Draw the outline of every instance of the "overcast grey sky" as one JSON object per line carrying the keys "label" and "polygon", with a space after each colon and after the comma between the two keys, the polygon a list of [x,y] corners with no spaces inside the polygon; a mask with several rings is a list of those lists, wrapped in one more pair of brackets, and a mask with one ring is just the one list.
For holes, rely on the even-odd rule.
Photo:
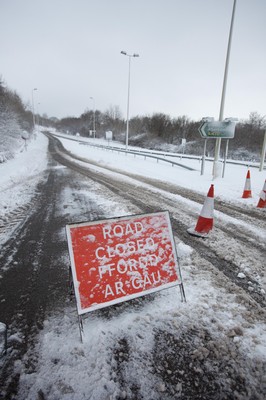
{"label": "overcast grey sky", "polygon": [[[96,110],[104,111],[112,105],[117,105],[126,119],[128,66],[128,57],[121,55],[121,49],[131,53],[138,53],[141,57],[132,59],[131,72],[130,116],[151,114],[160,111],[173,117],[186,115],[195,121],[205,116],[213,116],[218,120],[229,31],[234,0],[0,0],[0,74],[8,87],[17,91],[24,101],[31,103],[32,88],[39,88],[33,94],[40,113],[47,113],[49,117],[79,116],[84,110],[93,108],[93,102],[89,97],[94,97]],[[237,0],[224,117],[248,118],[250,111],[256,111],[263,116],[266,112],[266,0]]]}

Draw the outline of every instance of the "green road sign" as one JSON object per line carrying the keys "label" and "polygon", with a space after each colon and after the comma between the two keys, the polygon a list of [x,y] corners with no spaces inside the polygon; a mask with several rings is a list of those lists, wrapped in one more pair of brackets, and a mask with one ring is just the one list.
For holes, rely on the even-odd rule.
{"label": "green road sign", "polygon": [[204,120],[199,128],[199,132],[202,137],[205,138],[222,138],[229,139],[234,137],[235,129],[236,122],[230,121],[220,121]]}

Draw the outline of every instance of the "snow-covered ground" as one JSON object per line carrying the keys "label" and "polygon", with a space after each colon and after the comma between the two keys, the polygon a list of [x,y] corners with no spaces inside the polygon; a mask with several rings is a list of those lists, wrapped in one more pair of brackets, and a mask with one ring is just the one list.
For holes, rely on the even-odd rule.
{"label": "snow-covered ground", "polygon": [[[248,167],[244,165],[238,165],[226,164],[224,178],[216,178],[213,182],[212,175],[213,162],[207,160],[205,163],[204,175],[200,175],[201,167],[201,160],[184,158],[181,154],[180,158],[172,157],[167,157],[168,160],[172,160],[196,170],[194,171],[172,167],[162,161],[158,163],[156,159],[150,159],[135,155],[109,151],[104,151],[95,147],[90,147],[89,144],[93,144],[108,146],[108,141],[100,139],[89,139],[70,136],[70,138],[77,141],[63,139],[67,136],[56,133],[57,137],[59,137],[66,149],[79,156],[97,161],[103,166],[111,166],[124,171],[132,172],[136,174],[150,177],[169,182],[206,194],[209,188],[210,184],[214,183],[215,187],[215,196],[233,202],[239,202],[244,206],[256,206],[258,201],[259,195],[263,187],[266,176],[266,171],[260,172],[258,168],[252,166],[252,162],[250,168],[251,178],[251,185],[253,197],[249,199],[242,199],[243,191],[247,173]],[[110,145],[115,146],[115,143],[109,142]],[[128,150],[138,148],[129,147]],[[124,147],[118,143],[118,147]],[[220,168],[222,172],[222,162]]]}
{"label": "snow-covered ground", "polygon": [[[180,341],[185,342],[188,353],[187,368],[195,368],[195,380],[204,381],[205,368],[211,373],[217,373],[217,366],[212,357],[219,352],[224,361],[225,370],[232,368],[231,375],[239,375],[239,379],[245,377],[247,387],[251,385],[250,391],[245,398],[262,399],[265,386],[266,338],[266,324],[253,309],[254,304],[233,286],[229,285],[225,277],[207,263],[203,265],[193,248],[176,239],[177,250],[182,270],[187,302],[181,303],[178,288],[173,288],[157,293],[153,298],[134,308],[125,305],[109,315],[101,312],[89,314],[84,321],[84,333],[83,344],[79,339],[76,309],[71,305],[66,306],[64,314],[55,314],[47,318],[35,349],[39,356],[36,373],[27,374],[23,359],[15,365],[21,375],[18,399],[37,399],[37,393],[45,399],[98,400],[134,398],[134,387],[138,384],[138,395],[145,400],[182,398],[182,384],[176,384],[171,396],[166,387],[165,381],[171,382],[171,376],[176,376],[180,354],[176,354],[176,364],[167,353],[168,345]],[[211,184],[215,185],[215,196],[231,203],[235,203],[249,209],[256,207],[266,176],[256,168],[250,168],[253,198],[242,199],[247,170],[244,166],[227,165],[224,178],[212,179],[212,163],[206,163],[205,174],[200,176],[200,161],[184,159],[178,160],[196,170],[190,171],[141,157],[103,150],[62,138],[63,145],[74,154],[93,160],[101,165],[165,181],[206,194]],[[16,158],[0,165],[1,212],[0,219],[3,224],[10,213],[28,203],[47,167],[47,138],[39,132],[36,139],[30,142],[27,151],[17,154]],[[87,193],[105,208],[106,217],[115,217],[132,213],[123,205],[113,204],[110,199],[105,199],[94,193]],[[251,384],[256,375],[261,382],[261,391],[254,396]],[[226,385],[225,371],[220,370],[218,376],[221,387]],[[9,231],[0,235],[0,243],[4,243],[13,232]],[[245,399],[236,391],[224,398]],[[160,341],[160,332],[167,332],[168,342]],[[177,371],[182,376],[186,376],[187,370]],[[266,238],[266,232],[260,230],[259,235]],[[189,341],[193,331],[193,344]],[[161,360],[162,353],[166,357],[165,361]],[[199,332],[195,343],[195,331]],[[162,373],[168,375],[167,380]],[[200,367],[202,361],[205,367]]]}
{"label": "snow-covered ground", "polygon": [[[64,139],[62,134],[62,142],[66,149],[79,156],[97,161],[103,166],[111,166],[121,170],[166,181],[206,194],[209,188],[210,184],[214,183],[215,187],[215,196],[233,202],[240,203],[245,207],[251,207],[257,205],[260,193],[263,187],[266,176],[266,171],[260,172],[258,168],[250,167],[251,179],[251,186],[253,197],[249,199],[242,199],[242,196],[248,167],[228,164],[227,163],[225,171],[225,177],[212,180],[212,172],[213,162],[206,161],[204,176],[200,176],[201,165],[201,161],[182,158],[172,158],[173,160],[193,168],[197,171],[180,170],[162,162],[157,163],[156,160],[133,155],[116,152],[106,151],[87,145],[86,143],[107,145],[107,141],[103,140],[99,140],[76,138],[76,142]],[[13,208],[27,202],[30,189],[35,186],[38,179],[38,173],[42,173],[45,169],[47,165],[47,157],[46,152],[48,140],[44,135],[40,134],[37,140],[32,139],[28,145],[28,149],[17,154],[16,158],[1,165],[0,187],[1,193],[1,216],[7,213]],[[78,143],[82,140],[86,145]],[[60,136],[57,132],[57,137]]]}
{"label": "snow-covered ground", "polygon": [[[24,209],[34,198],[36,187],[42,178],[47,166],[47,146],[48,142],[46,137],[40,133],[38,137],[35,141],[33,137],[26,147],[22,148],[21,151],[16,154],[16,157],[4,163],[0,164],[0,227],[4,228],[6,223],[17,218],[12,225],[14,229],[19,221],[19,217],[20,211]],[[0,232],[0,245],[7,240],[9,235],[12,233],[12,229],[7,232],[3,228]]]}

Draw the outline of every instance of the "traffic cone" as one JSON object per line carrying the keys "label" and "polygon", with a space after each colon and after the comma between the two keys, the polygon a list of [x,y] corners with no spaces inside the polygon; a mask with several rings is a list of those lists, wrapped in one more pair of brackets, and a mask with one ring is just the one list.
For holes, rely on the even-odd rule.
{"label": "traffic cone", "polygon": [[250,198],[252,197],[251,188],[250,175],[250,171],[248,170],[246,178],[246,180],[243,193],[242,198]]}
{"label": "traffic cone", "polygon": [[212,184],[209,190],[203,206],[195,228],[190,228],[186,231],[190,234],[194,236],[205,237],[207,236],[209,232],[213,227],[213,221],[214,199],[214,185]]}
{"label": "traffic cone", "polygon": [[266,179],[262,190],[260,194],[260,198],[258,204],[257,203],[257,208],[266,208]]}

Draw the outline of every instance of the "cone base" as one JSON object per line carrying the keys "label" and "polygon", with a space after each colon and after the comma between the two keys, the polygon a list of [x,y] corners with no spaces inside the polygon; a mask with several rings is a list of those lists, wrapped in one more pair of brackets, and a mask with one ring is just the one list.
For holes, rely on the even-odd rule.
{"label": "cone base", "polygon": [[257,206],[257,208],[266,208],[266,202],[262,200],[260,200]]}
{"label": "cone base", "polygon": [[187,231],[190,235],[198,237],[206,238],[208,235],[208,233],[204,232],[198,232],[194,230],[196,229],[192,228],[188,228]]}
{"label": "cone base", "polygon": [[244,199],[248,198],[252,198],[252,193],[249,191],[245,191],[242,196],[242,198],[246,198]]}

